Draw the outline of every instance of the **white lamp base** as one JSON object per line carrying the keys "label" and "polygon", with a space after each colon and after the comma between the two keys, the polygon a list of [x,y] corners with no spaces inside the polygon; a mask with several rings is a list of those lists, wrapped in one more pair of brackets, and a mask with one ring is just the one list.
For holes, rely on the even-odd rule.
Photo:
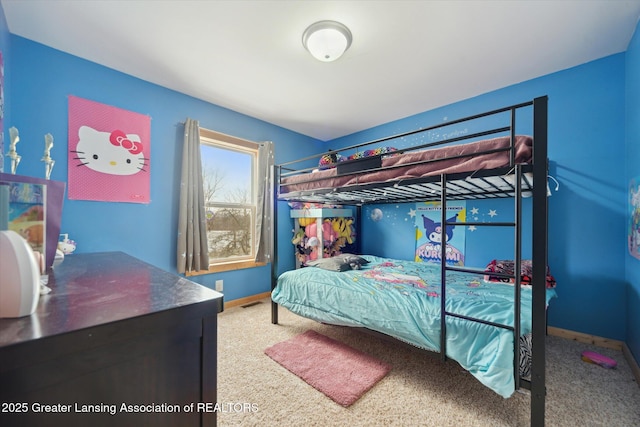
{"label": "white lamp base", "polygon": [[0,318],[13,318],[27,316],[35,312],[40,293],[40,270],[33,251],[24,238],[14,231],[0,231],[0,278]]}

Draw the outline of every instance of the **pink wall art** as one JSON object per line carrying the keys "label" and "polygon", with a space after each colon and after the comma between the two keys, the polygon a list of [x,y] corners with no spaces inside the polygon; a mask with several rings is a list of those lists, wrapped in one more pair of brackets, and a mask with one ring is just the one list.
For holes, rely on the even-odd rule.
{"label": "pink wall art", "polygon": [[627,239],[629,254],[635,258],[640,259],[640,177],[637,177],[630,180],[629,186],[628,203],[628,220]]}
{"label": "pink wall art", "polygon": [[114,202],[150,203],[150,120],[149,116],[69,95],[68,174],[68,197],[72,200],[84,200]]}

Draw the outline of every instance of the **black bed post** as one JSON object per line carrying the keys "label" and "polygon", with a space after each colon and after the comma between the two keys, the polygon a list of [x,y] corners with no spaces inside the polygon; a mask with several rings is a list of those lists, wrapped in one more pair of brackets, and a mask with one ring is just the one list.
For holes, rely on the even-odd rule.
{"label": "black bed post", "polygon": [[534,138],[533,167],[534,184],[533,193],[533,221],[532,225],[533,239],[532,257],[533,261],[533,270],[532,335],[531,414],[531,426],[544,426],[545,420],[545,399],[546,395],[545,376],[546,305],[546,283],[548,230],[547,167],[547,156],[548,96],[534,98],[533,105],[534,114],[533,133]]}
{"label": "black bed post", "polygon": [[446,307],[446,284],[447,276],[446,251],[447,241],[446,237],[447,217],[447,176],[443,173],[441,176],[441,228],[440,239],[441,258],[440,263],[441,273],[440,322],[440,357],[443,362],[447,360],[446,352],[447,350],[446,344],[447,344],[446,318],[447,314]]}
{"label": "black bed post", "polygon": [[[275,288],[277,281],[278,250],[278,235],[277,230],[278,216],[277,214],[279,181],[278,166],[274,165],[273,168],[272,177],[273,191],[271,196],[273,200],[272,220],[273,226],[272,233],[273,231],[273,237],[272,250],[273,250],[271,262],[271,292]],[[278,324],[278,306],[272,299],[271,304],[271,324]]]}
{"label": "black bed post", "polygon": [[357,204],[356,209],[356,217],[354,218],[355,222],[356,234],[356,254],[362,254],[362,250],[363,246],[362,241],[362,236],[361,232],[362,228],[362,206]]}

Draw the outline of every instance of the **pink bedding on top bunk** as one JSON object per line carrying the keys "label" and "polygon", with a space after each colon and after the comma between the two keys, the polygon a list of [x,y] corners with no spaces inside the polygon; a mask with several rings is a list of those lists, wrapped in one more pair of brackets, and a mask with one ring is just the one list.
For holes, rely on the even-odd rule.
{"label": "pink bedding on top bunk", "polygon": [[[291,176],[282,179],[281,193],[309,190],[341,187],[358,184],[373,183],[416,178],[444,173],[450,173],[471,172],[484,169],[491,169],[510,166],[510,154],[508,150],[504,151],[475,155],[467,157],[449,158],[453,156],[468,155],[495,149],[506,148],[510,147],[510,137],[507,136],[468,143],[386,156],[382,158],[382,168],[399,166],[391,169],[337,176],[337,168],[333,168],[310,173]],[[532,149],[533,141],[531,137],[518,135],[515,139],[515,163],[530,163],[532,159]],[[445,159],[440,161],[418,164],[411,164],[435,159]],[[305,182],[311,179],[314,181]]]}

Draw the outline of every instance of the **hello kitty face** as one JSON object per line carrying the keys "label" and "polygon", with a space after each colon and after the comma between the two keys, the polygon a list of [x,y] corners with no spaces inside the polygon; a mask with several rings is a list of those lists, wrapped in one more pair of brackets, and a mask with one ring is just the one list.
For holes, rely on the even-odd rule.
{"label": "hello kitty face", "polygon": [[74,152],[78,155],[74,159],[80,160],[79,166],[85,166],[97,172],[114,175],[132,175],[144,170],[147,160],[144,156],[142,144],[138,135],[134,134],[126,134],[118,129],[112,132],[101,132],[87,126],[81,126],[78,132],[79,141]]}

